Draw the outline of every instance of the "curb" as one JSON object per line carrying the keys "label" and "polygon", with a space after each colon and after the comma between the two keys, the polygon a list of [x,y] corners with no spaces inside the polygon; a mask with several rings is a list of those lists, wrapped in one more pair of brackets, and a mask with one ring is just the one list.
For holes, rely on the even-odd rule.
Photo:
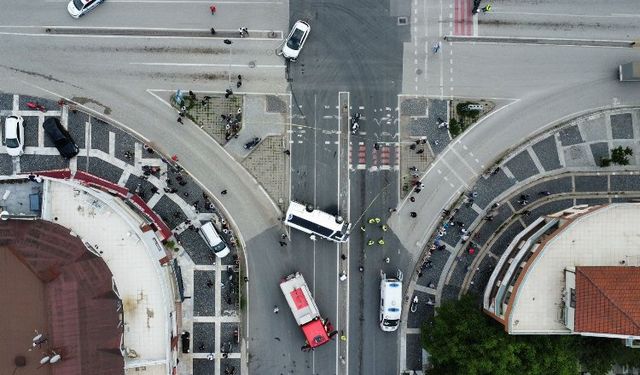
{"label": "curb", "polygon": [[599,40],[577,39],[547,38],[521,37],[504,37],[482,36],[468,36],[446,35],[442,39],[451,42],[469,42],[492,43],[530,44],[546,45],[573,46],[611,47],[626,47],[630,48],[634,47],[635,43],[634,41],[613,40]]}

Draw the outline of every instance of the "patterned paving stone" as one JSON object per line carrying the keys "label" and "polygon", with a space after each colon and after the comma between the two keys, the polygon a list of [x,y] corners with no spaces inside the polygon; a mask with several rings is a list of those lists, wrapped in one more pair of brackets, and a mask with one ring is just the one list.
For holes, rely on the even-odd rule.
{"label": "patterned paving stone", "polygon": [[289,203],[289,173],[287,173],[289,166],[289,157],[284,152],[285,148],[283,144],[283,140],[281,136],[269,136],[264,139],[257,148],[243,160],[242,164],[260,183],[265,189],[271,198],[284,210],[285,205]]}
{"label": "patterned paving stone", "polygon": [[99,150],[108,153],[109,151],[109,131],[113,129],[110,125],[96,118],[91,118],[91,148]]}
{"label": "patterned paving stone", "polygon": [[288,103],[278,96],[274,95],[266,95],[266,112],[273,113],[287,113],[288,109]]}
{"label": "patterned paving stone", "polygon": [[221,336],[220,334],[221,346],[226,344],[226,348],[230,352],[234,353],[240,351],[240,346],[237,339],[234,335],[234,331],[239,331],[239,323],[221,323]]}
{"label": "patterned paving stone", "polygon": [[610,178],[611,191],[640,191],[640,175],[612,175]]}
{"label": "patterned paving stone", "polygon": [[162,219],[169,227],[173,229],[179,224],[185,221],[187,218],[182,211],[178,205],[165,195],[157,202],[153,209]]}
{"label": "patterned paving stone", "polygon": [[522,218],[524,222],[528,225],[532,223],[537,218],[541,216],[550,214],[555,213],[573,206],[573,199],[563,199],[560,200],[548,202],[536,208],[531,210],[531,214],[528,216],[523,216]]}
{"label": "patterned paving stone", "polygon": [[518,181],[523,181],[539,172],[531,157],[528,152],[525,150],[518,154],[506,163],[506,165]]}
{"label": "patterned paving stone", "polygon": [[608,139],[607,131],[607,127],[605,121],[604,116],[599,116],[593,119],[588,119],[580,125],[581,134],[582,134],[586,142],[602,141]]}
{"label": "patterned paving stone", "polygon": [[402,100],[400,104],[401,116],[426,116],[427,114],[428,100],[425,98],[407,98]]}
{"label": "patterned paving stone", "polygon": [[457,300],[460,292],[460,288],[456,286],[449,285],[445,285],[443,288],[441,296],[441,303],[447,301],[453,300]]}
{"label": "patterned paving stone", "polygon": [[239,301],[239,291],[238,274],[234,272],[230,271],[222,271],[221,278],[222,282],[224,285],[221,290],[221,294],[222,298],[221,303],[221,311],[224,316],[225,312],[229,312],[237,310]]}
{"label": "patterned paving stone", "polygon": [[[32,116],[23,116],[24,134],[24,143],[25,147],[38,147],[38,136],[39,130],[38,121],[38,117]],[[2,119],[3,123],[4,125],[4,119]]]}
{"label": "patterned paving stone", "polygon": [[220,363],[221,371],[221,375],[222,375],[226,374],[224,370],[229,370],[229,374],[233,373],[233,375],[241,375],[240,359],[230,358],[225,358],[227,359],[222,358]]}
{"label": "patterned paving stone", "polygon": [[[5,175],[12,175],[13,173],[12,158],[7,154],[0,154],[0,174]],[[21,158],[21,167],[22,165],[22,161],[27,155],[23,155]],[[23,167],[21,171],[26,171]],[[35,163],[34,167],[38,165],[36,164]]]}
{"label": "patterned paving stone", "polygon": [[514,181],[508,178],[504,172],[501,169],[497,174],[489,176],[488,178],[480,178],[476,185],[474,190],[479,193],[475,200],[475,204],[483,208],[487,207],[495,198],[514,184]]}
{"label": "patterned paving stone", "polygon": [[75,111],[69,111],[68,114],[67,128],[71,136],[80,148],[86,148],[86,124],[89,120],[89,116],[83,112]]}
{"label": "patterned paving stone", "polygon": [[90,157],[89,161],[89,165],[88,172],[89,173],[117,184],[124,170],[115,166],[106,161],[103,160],[96,157]]}
{"label": "patterned paving stone", "polygon": [[13,94],[0,93],[0,109],[7,110],[11,110],[13,109],[12,105],[13,101]]}
{"label": "patterned paving stone", "polygon": [[559,159],[557,145],[555,140],[555,136],[551,135],[535,144],[532,147],[541,164],[546,171],[550,171],[561,168],[561,165]]}
{"label": "patterned paving stone", "polygon": [[602,205],[610,203],[608,198],[580,198],[575,201],[576,205],[580,205],[584,204],[591,205]]}
{"label": "patterned paving stone", "polygon": [[[194,273],[194,282],[193,312],[194,316],[215,316],[215,271],[195,271]],[[214,284],[210,287],[206,285],[210,281]]]}
{"label": "patterned paving stone", "polygon": [[596,143],[589,144],[591,152],[596,165],[600,165],[600,161],[605,158],[609,158],[609,147],[607,142],[600,142]]}
{"label": "patterned paving stone", "polygon": [[564,146],[568,146],[573,145],[584,142],[577,125],[568,126],[563,128],[558,132],[561,144]]}
{"label": "patterned paving stone", "polygon": [[589,145],[585,144],[579,144],[568,147],[564,149],[564,155],[565,163],[567,167],[574,167],[595,166],[595,162],[592,154]]}
{"label": "patterned paving stone", "polygon": [[[141,197],[146,203],[152,198],[154,194],[151,190],[154,185],[149,182],[149,181],[132,174],[129,177],[125,185],[130,192],[135,193]],[[160,189],[158,193],[163,193]]]}
{"label": "patterned paving stone", "polygon": [[574,176],[575,184],[575,192],[589,192],[608,191],[608,176],[590,176],[586,175],[584,176]]}
{"label": "patterned paving stone", "polygon": [[611,115],[610,118],[612,134],[613,139],[633,139],[634,135],[632,123],[632,113],[625,113],[623,114],[619,114]]}
{"label": "patterned paving stone", "polygon": [[421,341],[421,334],[407,334],[406,337],[407,354],[406,357],[406,368],[409,370],[422,371],[423,367],[422,359],[423,355],[423,351]]}
{"label": "patterned paving stone", "polygon": [[[215,328],[215,323],[193,323],[192,347],[194,353],[213,353],[215,350],[215,334],[214,336]],[[204,344],[204,349],[202,350],[200,349],[202,344]]]}
{"label": "patterned paving stone", "polygon": [[135,151],[136,138],[129,134],[122,131],[116,128],[114,132],[115,134],[115,157],[131,165],[134,165],[134,161],[133,157],[128,159],[124,156],[127,151],[133,155]]}
{"label": "patterned paving stone", "polygon": [[448,259],[451,254],[446,250],[440,250],[434,252],[430,258],[432,264],[432,268],[427,268],[422,271],[422,276],[418,275],[419,276],[417,284],[423,286],[428,287],[432,281],[436,285],[440,274],[441,274]]}
{"label": "patterned paving stone", "polygon": [[215,374],[215,361],[211,361],[206,359],[196,358],[193,361],[193,375],[208,375]]}
{"label": "patterned paving stone", "polygon": [[426,303],[430,300],[435,304],[435,296],[419,291],[415,291],[414,296],[418,296],[419,301],[418,303],[416,312],[409,312],[407,319],[407,324],[408,328],[421,328],[425,320],[434,315],[434,306]]}
{"label": "patterned paving stone", "polygon": [[498,238],[493,244],[490,250],[493,254],[499,257],[502,255],[515,236],[524,229],[524,228],[520,222],[516,221],[511,224],[500,234]]}
{"label": "patterned paving stone", "polygon": [[[22,173],[26,173],[36,171],[50,170],[57,169],[64,169],[69,167],[69,161],[60,156],[40,155],[25,155],[20,156],[20,164]],[[9,165],[11,164],[9,161]]]}
{"label": "patterned paving stone", "polygon": [[533,185],[521,191],[510,199],[512,206],[517,209],[521,208],[519,202],[522,194],[529,195],[528,202],[528,206],[541,199],[547,198],[548,197],[539,193],[548,191],[554,194],[568,192],[572,191],[571,177],[568,176],[555,179],[547,180],[535,185]]}
{"label": "patterned paving stone", "polygon": [[211,265],[215,257],[211,254],[211,250],[199,234],[197,230],[192,231],[188,229],[179,234],[180,241],[191,259],[197,265]]}
{"label": "patterned paving stone", "polygon": [[473,241],[483,246],[487,241],[503,224],[513,213],[513,212],[508,206],[503,204],[495,210],[494,219],[491,221],[484,221],[482,225],[479,229],[474,236]]}

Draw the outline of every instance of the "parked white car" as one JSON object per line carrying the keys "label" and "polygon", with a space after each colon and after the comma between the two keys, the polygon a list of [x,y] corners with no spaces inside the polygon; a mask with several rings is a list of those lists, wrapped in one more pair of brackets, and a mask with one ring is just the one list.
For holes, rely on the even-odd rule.
{"label": "parked white car", "polygon": [[301,50],[307,38],[310,31],[310,26],[307,22],[299,20],[294,25],[282,48],[282,53],[284,57],[292,61],[296,61]]}
{"label": "parked white car", "polygon": [[68,11],[70,15],[74,18],[78,18],[83,15],[94,9],[94,8],[105,0],[70,0],[68,4]]}
{"label": "parked white car", "polygon": [[11,156],[19,156],[23,154],[24,150],[24,132],[23,119],[21,116],[13,115],[7,117],[5,121],[4,132],[4,144],[6,145],[7,153]]}

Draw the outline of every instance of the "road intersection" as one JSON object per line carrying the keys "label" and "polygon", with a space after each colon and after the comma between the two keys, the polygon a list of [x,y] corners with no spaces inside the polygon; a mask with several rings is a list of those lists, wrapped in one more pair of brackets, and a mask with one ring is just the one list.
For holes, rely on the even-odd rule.
{"label": "road intersection", "polygon": [[[575,13],[576,4],[569,1],[535,6],[514,1],[497,4],[492,13],[470,17],[469,2],[455,0],[436,2],[391,1],[388,6],[375,2],[231,2],[219,4],[217,15],[211,16],[205,3],[107,2],[79,21],[70,19],[59,2],[21,3],[1,15],[0,39],[8,52],[0,60],[0,88],[6,92],[65,99],[100,117],[130,129],[168,154],[179,154],[181,165],[215,196],[240,232],[247,252],[248,296],[248,327],[245,345],[250,372],[389,374],[404,370],[400,335],[381,332],[377,326],[379,271],[412,273],[442,212],[509,150],[540,131],[585,112],[640,103],[640,90],[615,81],[616,66],[638,58],[638,49],[610,46],[533,44],[512,39],[516,37],[630,41],[640,35],[632,1],[617,2],[613,10],[598,2],[580,6],[584,13]],[[310,203],[327,212],[348,214],[354,228],[348,248],[324,241],[312,241],[302,233],[291,231],[287,247],[279,246],[282,212],[256,180],[226,150],[195,127],[175,124],[176,112],[161,95],[178,89],[219,93],[230,87],[238,94],[291,94],[290,124],[284,124],[289,134],[291,198]],[[425,186],[415,203],[399,198],[402,158],[400,97],[448,100],[454,98],[487,99],[499,104],[496,109],[442,149],[428,143],[435,159],[420,179]],[[301,333],[286,313],[273,317],[272,306],[285,304],[277,285],[280,277],[295,271],[303,272],[318,303],[347,338],[309,354],[300,352]],[[298,63],[287,63],[275,53],[290,24],[301,18],[311,23],[312,32]],[[370,217],[388,218],[392,231],[385,233],[373,227],[362,233],[358,228]],[[360,132],[349,134],[348,117],[357,111],[363,114]],[[366,248],[367,239],[385,236],[385,247]],[[240,39],[236,34],[239,26],[249,27],[249,37]],[[482,36],[512,38],[509,43],[482,40]],[[243,87],[235,89],[235,75],[243,75]],[[342,284],[337,277],[343,270],[350,277]],[[434,41],[443,45],[436,54],[432,50]],[[469,36],[469,40],[456,40],[454,36]],[[411,218],[408,212],[419,212],[418,218]],[[233,44],[222,43],[228,35]]]}

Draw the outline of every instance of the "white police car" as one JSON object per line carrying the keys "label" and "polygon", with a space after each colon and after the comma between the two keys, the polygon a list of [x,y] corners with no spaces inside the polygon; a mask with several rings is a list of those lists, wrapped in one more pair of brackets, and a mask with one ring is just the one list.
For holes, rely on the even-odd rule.
{"label": "white police car", "polygon": [[105,0],[71,0],[68,4],[68,11],[70,15],[74,18],[78,18],[83,15],[94,9],[94,8]]}
{"label": "white police car", "polygon": [[307,22],[299,20],[294,25],[282,48],[282,53],[284,57],[292,61],[296,61],[301,50],[305,42],[310,31],[310,26]]}

